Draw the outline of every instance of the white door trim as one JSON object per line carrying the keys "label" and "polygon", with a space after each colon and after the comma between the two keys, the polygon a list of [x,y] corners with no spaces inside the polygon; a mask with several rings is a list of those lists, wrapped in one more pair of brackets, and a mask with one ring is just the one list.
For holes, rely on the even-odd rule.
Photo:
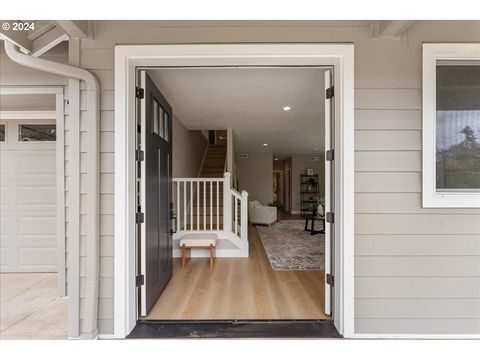
{"label": "white door trim", "polygon": [[[328,99],[325,93],[324,107],[325,115],[324,119],[325,123],[325,127],[324,154],[325,158],[324,167],[325,174],[324,178],[325,190],[324,213],[326,217],[327,212],[333,212],[335,208],[332,208],[332,186],[331,182],[332,178],[332,167],[334,169],[332,162],[327,160],[326,152],[334,148],[336,144],[332,144],[332,98]],[[327,283],[327,275],[332,273],[332,253],[331,244],[332,234],[331,227],[325,220],[324,224],[325,242],[325,287],[324,291],[325,295],[325,300],[324,304],[325,310],[325,314],[330,315],[332,314],[332,286]],[[324,85],[325,91],[332,86],[333,73],[331,69],[328,69],[325,73]]]}
{"label": "white door trim", "polygon": [[56,119],[56,195],[57,211],[56,209],[57,223],[58,264],[57,275],[58,273],[58,292],[60,296],[66,296],[66,250],[65,227],[65,160],[64,147],[65,143],[64,134],[64,87],[33,87],[16,86],[14,87],[0,87],[0,96],[5,95],[33,95],[48,94],[55,95],[55,111],[4,111],[0,112],[0,119]]}
{"label": "white door trim", "polygon": [[186,67],[221,66],[334,66],[335,106],[336,146],[337,181],[336,204],[335,208],[339,210],[335,216],[336,249],[335,253],[334,322],[337,329],[345,337],[353,337],[354,329],[354,70],[354,44],[198,44],[194,45],[123,45],[115,47],[115,242],[114,297],[114,337],[123,338],[130,333],[135,325],[137,317],[135,278],[136,267],[135,246],[135,150],[136,124],[135,101],[136,67],[182,66]]}

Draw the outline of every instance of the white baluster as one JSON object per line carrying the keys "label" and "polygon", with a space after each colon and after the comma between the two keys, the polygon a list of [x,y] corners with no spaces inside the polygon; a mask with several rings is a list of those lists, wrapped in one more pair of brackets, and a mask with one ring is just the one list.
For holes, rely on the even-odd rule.
{"label": "white baluster", "polygon": [[213,181],[210,181],[210,230],[213,230]]}
{"label": "white baluster", "polygon": [[248,242],[248,193],[244,190],[242,191],[241,208],[241,237],[244,242]]}
{"label": "white baluster", "polygon": [[217,202],[216,207],[216,213],[217,225],[216,227],[218,232],[219,228],[219,210],[220,212],[219,205],[219,181],[217,181],[216,184],[216,191],[217,195],[216,202]]}
{"label": "white baluster", "polygon": [[187,230],[186,215],[187,204],[186,201],[186,181],[183,181],[183,223],[184,225],[183,228],[185,232]]}
{"label": "white baluster", "polygon": [[177,218],[176,222],[177,228],[177,232],[181,231],[180,230],[180,218],[179,220],[180,214],[180,184],[179,182],[175,182],[177,195],[176,207],[178,208],[176,210],[177,214]]}
{"label": "white baluster", "polygon": [[194,205],[193,200],[194,200],[193,191],[193,181],[190,181],[190,201],[189,199],[190,207],[190,230],[193,231],[193,209]]}
{"label": "white baluster", "polygon": [[227,171],[224,175],[223,186],[223,225],[224,229],[223,230],[227,232],[231,232],[232,228],[232,204],[231,199],[232,197],[230,189],[230,181],[231,175]]}
{"label": "white baluster", "polygon": [[234,215],[235,231],[235,235],[238,235],[238,209],[237,200],[238,200],[236,196],[234,196]]}
{"label": "white baluster", "polygon": [[200,228],[200,192],[199,194],[200,188],[200,181],[197,180],[196,184],[197,186],[197,232]]}
{"label": "white baluster", "polygon": [[203,230],[206,230],[206,221],[207,217],[206,210],[206,182],[204,179],[203,184],[203,203],[204,211],[203,220],[204,224],[203,226]]}

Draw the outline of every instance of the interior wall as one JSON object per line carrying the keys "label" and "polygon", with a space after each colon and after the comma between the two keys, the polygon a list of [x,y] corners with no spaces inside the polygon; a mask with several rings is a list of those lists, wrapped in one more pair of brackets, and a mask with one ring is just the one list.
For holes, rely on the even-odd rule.
{"label": "interior wall", "polygon": [[301,188],[301,174],[306,174],[306,168],[314,168],[314,174],[319,174],[319,196],[325,196],[325,183],[324,179],[325,173],[325,165],[324,156],[320,156],[320,161],[309,161],[309,155],[297,154],[292,154],[292,213],[297,214],[301,213],[301,198],[300,194]]}
{"label": "interior wall", "polygon": [[172,171],[173,177],[197,177],[199,172],[202,161],[207,144],[207,140],[204,136],[201,131],[186,129],[180,120],[173,115],[172,134],[173,138],[172,161]]}
{"label": "interior wall", "polygon": [[249,153],[249,157],[246,159],[237,159],[237,172],[239,183],[239,191],[246,190],[249,195],[249,201],[253,200],[257,200],[266,205],[273,201],[273,153]]}

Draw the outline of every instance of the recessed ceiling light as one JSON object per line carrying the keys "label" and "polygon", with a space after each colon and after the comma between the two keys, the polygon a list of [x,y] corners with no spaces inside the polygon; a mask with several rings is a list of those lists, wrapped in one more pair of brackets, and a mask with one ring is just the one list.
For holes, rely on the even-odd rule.
{"label": "recessed ceiling light", "polygon": [[266,143],[264,143],[263,146],[265,146],[265,147],[269,145]]}
{"label": "recessed ceiling light", "polygon": [[273,159],[276,161],[278,161],[278,158]]}
{"label": "recessed ceiling light", "polygon": [[285,111],[289,111],[293,108],[290,106],[284,106],[282,109]]}

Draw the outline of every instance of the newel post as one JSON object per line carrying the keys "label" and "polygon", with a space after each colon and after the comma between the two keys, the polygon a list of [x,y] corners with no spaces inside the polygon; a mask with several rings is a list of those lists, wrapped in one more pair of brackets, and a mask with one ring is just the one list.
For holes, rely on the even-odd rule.
{"label": "newel post", "polygon": [[241,237],[244,242],[248,243],[248,195],[247,191],[243,190],[241,194],[242,194],[241,209]]}
{"label": "newel post", "polygon": [[231,174],[227,171],[224,175],[223,188],[223,230],[226,232],[232,232],[232,197],[230,193]]}

